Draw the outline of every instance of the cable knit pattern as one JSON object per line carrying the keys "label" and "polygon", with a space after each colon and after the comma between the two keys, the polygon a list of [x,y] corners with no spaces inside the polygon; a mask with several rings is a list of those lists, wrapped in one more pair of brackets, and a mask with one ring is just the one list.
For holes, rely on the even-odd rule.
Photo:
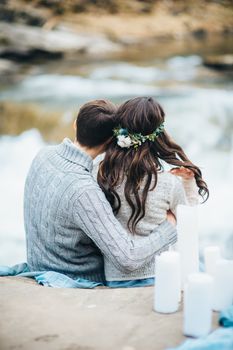
{"label": "cable knit pattern", "polygon": [[149,263],[153,258],[155,254],[173,244],[177,238],[176,230],[166,221],[146,237],[131,237],[114,216],[110,206],[91,173],[93,165],[92,159],[76,147],[69,139],[65,139],[60,145],[46,147],[37,155],[32,164],[26,180],[24,202],[24,213],[27,244],[27,257],[30,270],[51,270],[63,273],[73,278],[81,277],[94,281],[100,282],[105,280],[103,258],[111,262],[111,266],[122,274],[133,273]]}
{"label": "cable knit pattern", "polygon": [[[146,213],[143,219],[138,222],[137,229],[137,233],[134,237],[139,240],[148,235],[162,223],[166,220],[167,212],[169,209],[176,214],[176,209],[179,204],[194,205],[198,204],[198,189],[195,180],[182,180],[169,172],[164,171],[159,173],[156,187],[153,191],[149,191],[146,203]],[[149,260],[146,265],[129,273],[123,272],[114,265],[112,263],[110,259],[106,256],[104,262],[106,279],[109,281],[114,281],[138,279],[154,277],[155,273],[154,259]],[[121,200],[121,207],[116,217],[121,224],[128,232],[129,236],[132,236],[127,227],[127,223],[131,213],[131,209],[125,198],[124,192],[125,180],[116,189],[116,190]],[[98,165],[102,158],[101,156],[94,164],[93,174],[96,177],[98,169]],[[160,252],[166,250],[170,247],[166,246]],[[143,187],[142,183],[141,190]]]}

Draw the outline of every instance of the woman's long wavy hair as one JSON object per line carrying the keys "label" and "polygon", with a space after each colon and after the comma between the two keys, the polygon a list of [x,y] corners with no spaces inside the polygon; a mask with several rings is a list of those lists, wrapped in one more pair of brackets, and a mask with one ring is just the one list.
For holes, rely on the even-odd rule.
{"label": "woman's long wavy hair", "polygon": [[[201,170],[189,160],[181,147],[172,140],[165,130],[153,141],[148,140],[143,143],[136,149],[132,147],[128,148],[122,148],[117,145],[117,139],[114,137],[108,147],[104,159],[100,164],[98,175],[98,183],[104,192],[114,211],[117,215],[121,206],[120,198],[115,188],[125,180],[124,191],[125,197],[131,209],[131,214],[128,221],[128,228],[132,233],[136,233],[136,227],[138,223],[145,215],[145,207],[148,191],[152,190],[156,187],[158,171],[163,170],[161,160],[169,164],[179,167],[183,166],[193,171],[195,177],[196,183],[199,188],[199,193],[202,197],[204,201],[208,199],[209,193],[206,183],[203,181]],[[153,133],[158,126],[164,122],[165,113],[160,105],[152,97],[139,97],[127,101],[120,106],[115,116],[115,124],[127,129],[129,133],[139,133],[146,135]],[[142,185],[143,180],[143,189]]]}

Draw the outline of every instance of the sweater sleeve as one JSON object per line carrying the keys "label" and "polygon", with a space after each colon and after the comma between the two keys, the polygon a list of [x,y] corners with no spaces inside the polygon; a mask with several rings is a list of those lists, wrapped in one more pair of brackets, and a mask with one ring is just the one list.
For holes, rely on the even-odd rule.
{"label": "sweater sleeve", "polygon": [[73,217],[75,222],[83,231],[98,247],[104,256],[110,260],[118,269],[124,272],[133,271],[143,266],[158,252],[162,249],[175,243],[177,239],[177,235],[176,228],[167,221],[164,222],[149,235],[140,239],[127,233],[115,217],[110,206],[101,190],[94,188],[90,188],[86,190],[75,200],[73,208]]}
{"label": "sweater sleeve", "polygon": [[199,204],[199,199],[198,188],[196,184],[196,182],[194,178],[187,180],[186,179],[182,179],[183,186],[185,191],[186,198],[188,203],[188,205],[193,206]]}
{"label": "sweater sleeve", "polygon": [[176,214],[176,210],[177,206],[181,204],[184,205],[188,205],[192,206],[198,204],[198,189],[196,184],[195,179],[186,180],[182,179],[182,180],[178,177],[176,175],[172,175],[173,177],[173,181],[171,193],[170,204],[170,208],[173,213]]}

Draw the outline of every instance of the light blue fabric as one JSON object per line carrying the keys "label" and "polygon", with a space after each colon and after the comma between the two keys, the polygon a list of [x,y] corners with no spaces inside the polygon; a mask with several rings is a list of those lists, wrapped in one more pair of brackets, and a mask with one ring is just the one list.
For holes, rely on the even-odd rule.
{"label": "light blue fabric", "polygon": [[233,329],[229,328],[218,328],[218,329],[206,336],[198,339],[189,339],[184,342],[179,346],[174,348],[170,348],[166,350],[232,350],[233,348]]}
{"label": "light blue fabric", "polygon": [[[29,271],[27,263],[22,263],[16,265],[12,267],[4,266],[0,266],[0,276],[8,276],[29,277],[34,278],[38,283],[48,287],[61,288],[85,288],[90,289],[94,288],[98,286],[103,286],[103,284],[101,283],[89,281],[81,278],[73,279],[63,274],[57,272],[51,271]],[[148,279],[143,279],[127,281],[117,281],[107,282],[107,286],[111,288],[129,288],[150,286],[154,285],[154,278],[146,278]]]}
{"label": "light blue fabric", "polygon": [[48,287],[61,288],[83,288],[90,289],[94,288],[98,286],[103,286],[103,284],[101,283],[89,281],[81,278],[73,279],[63,274],[57,272],[51,271],[29,271],[27,263],[21,263],[11,267],[4,266],[0,266],[0,276],[9,276],[26,277],[30,277],[35,279],[38,283]]}
{"label": "light blue fabric", "polygon": [[[219,316],[219,324],[224,327],[233,327],[233,305],[230,306],[230,307],[225,310],[222,311]],[[233,330],[232,331],[233,333]]]}
{"label": "light blue fabric", "polygon": [[155,278],[147,278],[145,279],[132,280],[120,281],[107,281],[106,283],[108,287],[113,288],[128,288],[141,287],[150,286],[154,285],[155,281]]}
{"label": "light blue fabric", "polygon": [[[0,266],[0,276],[8,276],[29,277],[34,278],[38,283],[48,287],[61,288],[85,288],[90,289],[94,288],[98,286],[103,286],[103,284],[101,283],[89,281],[81,278],[73,279],[63,274],[57,272],[51,271],[30,271],[28,267],[27,263],[22,263],[16,265],[12,267],[4,266]],[[146,279],[142,279],[126,281],[117,281],[107,282],[107,286],[111,288],[129,288],[150,286],[154,285],[156,279],[152,278],[148,278]]]}

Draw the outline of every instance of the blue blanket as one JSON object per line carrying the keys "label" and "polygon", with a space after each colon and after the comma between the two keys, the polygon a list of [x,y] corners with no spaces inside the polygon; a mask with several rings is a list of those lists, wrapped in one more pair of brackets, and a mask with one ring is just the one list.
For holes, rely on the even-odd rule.
{"label": "blue blanket", "polygon": [[[231,306],[225,310],[222,311],[219,316],[219,324],[224,327],[233,327],[233,305]],[[233,333],[233,330],[232,331]]]}
{"label": "blue blanket", "polygon": [[[27,263],[22,263],[16,265],[12,267],[4,266],[0,266],[0,276],[14,276],[29,277],[33,278],[40,284],[51,287],[60,288],[85,288],[90,289],[94,288],[98,286],[103,286],[103,283],[94,282],[80,278],[76,279],[73,279],[61,273],[56,272],[52,271],[29,271]],[[149,278],[145,279],[128,281],[117,281],[107,282],[106,286],[113,288],[128,288],[149,286],[154,285],[154,278]]]}
{"label": "blue blanket", "polygon": [[168,349],[169,350],[232,350],[233,348],[233,329],[231,328],[219,328],[206,336],[198,339],[189,339],[187,340],[177,347]]}
{"label": "blue blanket", "polygon": [[0,276],[8,276],[29,277],[34,278],[38,283],[48,287],[63,288],[82,288],[91,289],[93,288],[104,285],[101,283],[89,281],[81,278],[73,279],[63,274],[57,272],[51,271],[29,271],[27,263],[21,263],[11,267],[4,266],[0,266]]}
{"label": "blue blanket", "polygon": [[226,328],[219,328],[213,332],[206,336],[198,339],[189,339],[184,342],[179,346],[175,348],[167,349],[170,350],[233,350],[233,305],[227,309],[221,312],[219,316],[219,324]]}

